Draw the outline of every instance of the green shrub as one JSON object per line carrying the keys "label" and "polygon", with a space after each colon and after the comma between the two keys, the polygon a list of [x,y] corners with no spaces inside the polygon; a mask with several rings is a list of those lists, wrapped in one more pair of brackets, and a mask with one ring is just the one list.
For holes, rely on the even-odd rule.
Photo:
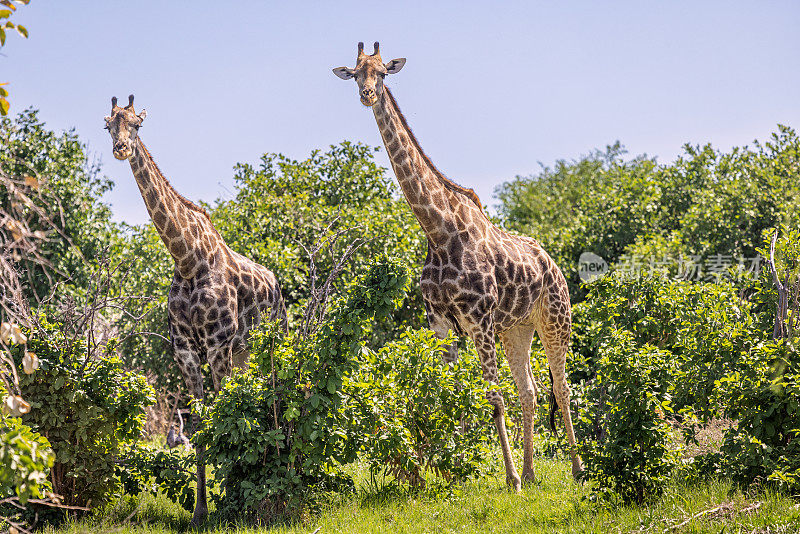
{"label": "green shrub", "polygon": [[47,477],[49,470],[53,464],[54,457],[48,440],[21,422],[20,418],[0,415],[0,500],[9,497],[17,497],[23,505],[31,498],[43,498],[50,487]]}
{"label": "green shrub", "polygon": [[617,264],[624,255],[643,254],[655,261],[661,260],[663,252],[673,256],[694,256],[701,262],[717,255],[754,258],[765,230],[797,219],[800,197],[797,177],[800,166],[800,138],[792,128],[779,125],[769,139],[723,153],[708,146],[685,145],[683,154],[670,164],[657,164],[654,159],[644,156],[623,160],[625,151],[618,143],[574,161],[558,161],[553,168],[543,168],[536,176],[514,178],[498,187],[499,211],[507,227],[538,239],[561,267],[568,281],[573,302],[579,301],[586,294],[577,277],[578,260],[582,252],[594,252],[611,264]]}
{"label": "green shrub", "polygon": [[641,502],[655,498],[660,494],[678,460],[678,455],[671,438],[671,428],[664,417],[671,412],[671,371],[670,354],[651,345],[639,346],[630,332],[614,329],[600,351],[595,378],[586,392],[585,401],[579,416],[580,436],[578,447],[585,464],[585,476],[595,483],[595,491],[601,496],[612,499],[618,497],[625,501]]}
{"label": "green shrub", "polygon": [[361,440],[361,449],[373,472],[389,470],[397,479],[423,487],[425,470],[429,470],[449,480],[458,481],[480,474],[488,461],[490,433],[486,430],[492,411],[485,397],[486,386],[481,377],[480,366],[474,351],[465,352],[453,366],[443,363],[440,352],[455,339],[439,340],[431,330],[407,331],[397,340],[386,345],[377,351],[366,349],[362,352],[356,369],[346,381],[345,388],[348,400],[342,415],[348,421],[350,435]]}
{"label": "green shrub", "polygon": [[[302,246],[309,246],[333,230],[352,229],[347,235],[367,239],[342,266],[342,276],[334,282],[338,292],[357,279],[364,265],[387,251],[417,273],[426,252],[426,238],[391,176],[375,162],[376,148],[346,141],[323,150],[314,150],[306,159],[294,160],[281,154],[265,153],[256,165],[240,163],[234,169],[235,197],[229,200],[218,200],[211,211],[212,220],[231,248],[271,268],[280,281],[290,318],[301,314],[310,293],[309,274],[310,262]],[[391,319],[374,328],[371,334],[380,345],[408,325],[424,325],[423,306],[419,298],[418,277],[414,276],[411,284],[417,288],[409,302],[393,311]],[[315,261],[318,272],[329,272],[352,241],[348,239],[333,240],[317,254]]]}
{"label": "green shrub", "polygon": [[[144,408],[153,402],[153,391],[142,376],[125,371],[116,357],[105,355],[89,358],[84,339],[65,334],[58,326],[43,322],[41,328],[28,334],[28,350],[38,355],[40,367],[36,374],[19,376],[22,396],[31,404],[31,411],[22,417],[23,422],[48,439],[56,455],[51,474],[54,492],[62,496],[65,504],[83,506],[100,504],[110,497],[116,486],[115,465],[123,443],[139,436],[144,420]],[[19,368],[23,350],[15,346],[12,351]]]}
{"label": "green shrub", "polygon": [[736,421],[735,425],[727,431],[721,448],[720,463],[721,473],[734,479],[737,483],[747,486],[756,482],[771,482],[781,489],[796,493],[800,488],[800,350],[790,342],[783,340],[761,344],[747,355],[737,371],[720,380],[720,400],[727,405],[727,415]]}
{"label": "green shrub", "polygon": [[205,412],[203,428],[196,434],[197,443],[206,447],[207,461],[216,468],[215,476],[222,484],[225,493],[217,497],[217,509],[222,515],[258,521],[272,521],[297,512],[300,507],[314,502],[314,492],[337,486],[339,482],[332,474],[336,466],[355,459],[358,442],[349,439],[342,425],[337,422],[344,395],[342,385],[344,377],[352,368],[373,319],[385,318],[405,295],[408,279],[406,271],[393,262],[376,264],[350,290],[346,299],[339,302],[319,329],[305,338],[296,334],[280,335],[273,326],[265,326],[252,335],[251,370],[231,377]]}
{"label": "green shrub", "polygon": [[187,511],[193,511],[195,502],[195,490],[193,485],[196,475],[196,458],[193,452],[178,448],[170,450],[134,442],[125,445],[120,452],[117,467],[117,474],[122,484],[123,493],[129,495],[138,495],[144,491],[152,493],[161,492],[170,500],[179,504]]}
{"label": "green shrub", "polygon": [[[585,439],[587,472],[609,496],[615,492],[625,500],[640,500],[657,495],[674,465],[679,446],[671,435],[668,421],[680,424],[686,441],[696,443],[696,432],[701,425],[717,417],[730,416],[728,401],[719,395],[719,382],[745,364],[743,359],[765,334],[755,328],[750,305],[742,299],[739,290],[728,282],[698,283],[671,279],[657,275],[628,276],[615,272],[591,283],[586,300],[574,307],[576,361],[588,364],[579,376],[589,382],[581,410],[581,436]],[[707,472],[713,465],[710,457],[699,460],[695,465]],[[626,425],[643,425],[637,430]]]}
{"label": "green shrub", "polygon": [[[757,343],[745,354],[735,371],[720,379],[717,390],[718,403],[726,406],[726,415],[735,421],[735,425],[728,429],[719,455],[711,455],[709,463],[717,464],[720,472],[744,486],[756,483],[768,482],[783,490],[797,492],[800,488],[800,355],[796,344],[800,318],[798,299],[800,292],[800,231],[782,227],[775,246],[774,255],[777,277],[788,290],[785,323],[784,338]],[[778,299],[771,269],[765,268],[753,285],[754,313],[758,330],[775,335],[775,322]],[[760,250],[761,255],[768,259],[775,230],[765,232],[764,246]]]}
{"label": "green shrub", "polygon": [[577,360],[587,362],[589,371],[582,371],[590,377],[602,345],[608,343],[617,329],[629,332],[636,346],[651,345],[669,353],[674,372],[669,375],[669,382],[674,388],[673,408],[685,415],[705,420],[722,415],[725,406],[713,403],[716,382],[738,367],[741,355],[766,335],[755,328],[750,304],[742,299],[738,289],[727,282],[711,283],[696,283],[647,275],[632,277],[615,272],[588,285],[591,289],[585,301],[574,307],[576,329],[573,349],[578,355]]}

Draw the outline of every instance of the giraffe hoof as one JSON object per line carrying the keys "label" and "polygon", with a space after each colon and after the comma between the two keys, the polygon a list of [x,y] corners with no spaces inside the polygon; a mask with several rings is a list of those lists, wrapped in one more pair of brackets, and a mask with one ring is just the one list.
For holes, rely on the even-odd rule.
{"label": "giraffe hoof", "polygon": [[583,482],[583,468],[580,462],[576,462],[578,463],[573,463],[572,470],[572,475],[575,480],[579,482]]}
{"label": "giraffe hoof", "polygon": [[511,475],[507,475],[506,484],[516,493],[521,493],[521,481],[519,476],[515,474]]}
{"label": "giraffe hoof", "polygon": [[535,474],[533,470],[531,469],[529,470],[523,470],[522,477],[523,482],[528,483],[532,483],[536,482]]}

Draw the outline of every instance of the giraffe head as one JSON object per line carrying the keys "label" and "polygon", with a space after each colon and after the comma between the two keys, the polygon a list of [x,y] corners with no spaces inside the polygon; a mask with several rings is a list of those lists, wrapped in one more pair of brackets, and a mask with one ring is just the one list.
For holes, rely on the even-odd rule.
{"label": "giraffe head", "polygon": [[406,62],[405,58],[394,59],[385,64],[382,61],[379,50],[379,42],[374,42],[374,51],[372,55],[365,55],[363,42],[358,42],[358,51],[357,62],[354,69],[343,67],[333,69],[334,74],[343,79],[355,78],[358,86],[361,103],[365,106],[371,107],[377,103],[383,90],[383,80],[386,75],[399,72]]}
{"label": "giraffe head", "polygon": [[138,130],[147,114],[144,109],[137,115],[134,110],[133,105],[134,96],[130,94],[128,106],[122,107],[118,106],[116,97],[112,97],[112,106],[111,115],[105,117],[105,129],[109,130],[113,143],[113,153],[115,158],[119,160],[125,160],[130,158],[133,153],[134,144],[138,134]]}

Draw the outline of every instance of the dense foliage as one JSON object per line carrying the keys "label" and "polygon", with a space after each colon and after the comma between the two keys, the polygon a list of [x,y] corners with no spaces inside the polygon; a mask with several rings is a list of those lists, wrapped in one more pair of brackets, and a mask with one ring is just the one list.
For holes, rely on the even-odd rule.
{"label": "dense foliage", "polygon": [[11,497],[17,497],[23,506],[29,498],[44,498],[49,486],[46,474],[53,464],[53,454],[48,440],[23,423],[20,418],[0,415],[0,499]]}
{"label": "dense foliage", "polygon": [[256,520],[271,520],[297,508],[307,497],[310,489],[331,483],[333,467],[354,459],[357,450],[344,428],[335,422],[344,396],[342,385],[345,375],[352,369],[372,320],[386,317],[403,295],[408,282],[406,271],[395,263],[377,263],[349,291],[318,330],[305,338],[296,334],[281,335],[272,324],[253,335],[252,371],[231,377],[205,413],[205,425],[197,435],[197,443],[206,447],[207,462],[215,467],[217,476],[225,490],[217,505],[222,515],[242,517],[243,513]]}
{"label": "dense foliage", "polygon": [[598,483],[598,491],[606,496],[619,497],[624,501],[640,502],[658,496],[678,461],[678,452],[671,441],[671,428],[664,417],[672,411],[670,402],[672,361],[670,353],[648,344],[641,346],[636,344],[631,333],[623,330],[615,330],[602,349],[602,356],[596,364],[596,376],[585,396],[586,403],[580,413],[583,430],[579,450],[586,464],[585,476]]}
{"label": "dense foliage", "polygon": [[[264,153],[257,168],[249,164],[238,164],[234,174],[236,193],[234,199],[217,202],[212,212],[212,219],[229,245],[235,250],[271,268],[278,276],[291,313],[295,313],[309,297],[309,258],[305,249],[331,230],[347,230],[348,239],[341,240],[321,252],[316,261],[319,272],[328,272],[354,238],[363,239],[364,243],[346,264],[339,283],[345,285],[352,282],[370,259],[389,253],[403,261],[416,274],[426,250],[424,236],[404,200],[398,197],[398,190],[391,177],[372,160],[375,150],[365,145],[344,142],[325,151],[315,150],[306,160],[296,161],[279,154]],[[420,320],[405,310],[405,320]],[[411,277],[416,285],[417,276]]]}
{"label": "dense foliage", "polygon": [[85,146],[74,131],[57,134],[47,129],[35,110],[27,110],[13,119],[0,117],[0,166],[8,175],[23,178],[30,191],[4,183],[0,190],[0,212],[28,222],[29,232],[42,232],[36,252],[43,262],[21,253],[17,261],[22,272],[27,296],[36,304],[54,289],[79,297],[87,287],[93,261],[104,255],[104,251],[114,240],[117,230],[111,219],[111,209],[101,198],[112,186],[111,180],[100,176],[100,166],[90,161]]}
{"label": "dense foliage", "polygon": [[[517,178],[500,186],[496,192],[501,202],[499,209],[507,227],[538,238],[569,278],[573,298],[582,296],[577,277],[578,260],[582,252],[594,252],[611,264],[632,260],[641,268],[648,269],[652,263],[664,263],[672,267],[673,273],[693,280],[713,278],[719,272],[712,269],[714,259],[735,263],[740,256],[744,261],[754,260],[765,230],[797,219],[800,187],[796,178],[800,172],[800,139],[792,128],[780,126],[769,141],[723,153],[713,150],[710,144],[702,147],[685,145],[684,154],[671,164],[659,164],[653,159],[642,156],[625,161],[623,148],[617,144],[573,162],[559,161],[554,168],[544,168],[537,176]],[[704,271],[680,269],[678,265],[681,257],[706,267]]]}
{"label": "dense foliage", "polygon": [[[124,442],[139,437],[144,420],[144,407],[153,402],[153,391],[141,375],[125,371],[119,359],[111,355],[101,355],[90,359],[84,338],[72,336],[60,329],[60,325],[53,325],[43,322],[42,329],[29,333],[28,350],[38,355],[40,367],[36,374],[20,376],[20,387],[24,398],[31,404],[31,411],[22,417],[22,421],[48,439],[56,458],[50,475],[54,492],[63,497],[65,504],[84,506],[90,503],[97,505],[110,497],[115,489],[115,464]],[[22,350],[16,347],[12,352],[21,366]]]}
{"label": "dense foliage", "polygon": [[375,351],[365,348],[361,353],[354,371],[348,378],[345,388],[348,403],[341,416],[346,419],[352,439],[359,442],[359,449],[373,472],[388,472],[401,481],[406,481],[415,486],[425,486],[425,472],[430,471],[450,481],[461,481],[481,474],[487,465],[491,437],[486,431],[493,412],[486,398],[486,386],[481,377],[480,365],[474,352],[464,354],[452,365],[445,364],[440,354],[454,339],[440,340],[429,330],[407,331],[398,339]]}
{"label": "dense foliage", "polygon": [[[672,477],[716,475],[741,485],[766,484],[792,493],[800,489],[799,436],[800,357],[795,346],[800,320],[800,233],[793,226],[800,200],[800,141],[793,129],[781,126],[769,141],[721,153],[708,146],[686,146],[683,155],[668,165],[643,156],[626,159],[619,143],[574,162],[562,161],[530,178],[517,178],[498,188],[503,226],[539,239],[568,276],[574,307],[573,355],[568,362],[580,450],[592,492],[610,501],[646,501],[657,496]],[[256,165],[237,165],[234,196],[207,205],[214,223],[231,248],[275,270],[288,303],[293,331],[286,335],[265,324],[253,337],[251,369],[228,379],[219,395],[203,411],[209,421],[195,439],[206,446],[218,487],[217,511],[229,517],[271,520],[312,501],[315,493],[352,486],[339,469],[357,458],[397,479],[420,487],[432,473],[454,482],[483,474],[494,439],[478,363],[468,343],[456,365],[444,365],[437,355],[444,342],[425,329],[417,279],[425,246],[425,238],[388,172],[375,164],[371,147],[344,142],[299,161],[267,152]],[[113,331],[138,332],[97,352],[93,328],[43,322],[43,329],[30,331],[28,343],[10,348],[19,369],[27,352],[38,355],[39,371],[19,377],[19,387],[30,409],[0,419],[0,498],[37,499],[54,490],[69,504],[97,506],[119,489],[130,494],[158,490],[188,509],[193,506],[193,454],[141,445],[143,408],[154,400],[151,384],[174,394],[184,386],[168,348],[165,301],[173,264],[151,224],[134,227],[113,224],[101,196],[111,187],[74,133],[49,132],[33,110],[12,119],[0,119],[0,164],[9,177],[0,191],[1,238],[13,241],[21,230],[7,219],[24,220],[39,244],[36,261],[20,252],[11,259],[23,274],[25,296],[34,311],[53,320],[72,304],[93,302],[98,268],[108,256],[124,268],[106,269],[105,296],[116,300],[97,316]],[[310,281],[327,275],[343,257],[342,269],[333,285],[328,316],[309,330],[297,326],[313,295]],[[582,252],[595,252],[611,264],[612,273],[589,284],[580,284],[576,265]],[[531,370],[541,395],[536,429],[544,428],[548,384],[546,358],[535,346]],[[509,371],[501,367],[501,389],[508,405],[509,427],[518,441],[520,410]],[[707,426],[724,419],[722,445],[689,453]],[[777,278],[789,293],[785,339],[771,339],[780,300]],[[774,229],[778,228],[775,275],[765,267]],[[363,276],[365,266],[389,251],[398,261],[377,263]]]}
{"label": "dense foliage", "polygon": [[195,502],[194,484],[196,473],[196,458],[193,452],[182,448],[166,450],[159,446],[134,441],[127,443],[121,448],[117,465],[117,475],[121,481],[123,494],[138,495],[144,492],[156,493],[161,492],[169,499],[179,504],[187,511],[193,510]]}

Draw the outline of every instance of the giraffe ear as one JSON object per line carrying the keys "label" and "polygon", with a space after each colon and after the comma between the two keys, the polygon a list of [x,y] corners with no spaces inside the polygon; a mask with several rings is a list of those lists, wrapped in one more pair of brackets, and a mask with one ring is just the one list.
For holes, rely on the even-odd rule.
{"label": "giraffe ear", "polygon": [[346,80],[354,77],[354,70],[346,67],[333,68],[333,73],[341,79]]}
{"label": "giraffe ear", "polygon": [[144,109],[142,109],[138,116],[141,122],[142,121],[146,118],[147,114],[146,110]]}
{"label": "giraffe ear", "polygon": [[398,58],[392,60],[385,64],[386,69],[388,74],[394,74],[398,72],[402,69],[406,62],[406,58]]}

